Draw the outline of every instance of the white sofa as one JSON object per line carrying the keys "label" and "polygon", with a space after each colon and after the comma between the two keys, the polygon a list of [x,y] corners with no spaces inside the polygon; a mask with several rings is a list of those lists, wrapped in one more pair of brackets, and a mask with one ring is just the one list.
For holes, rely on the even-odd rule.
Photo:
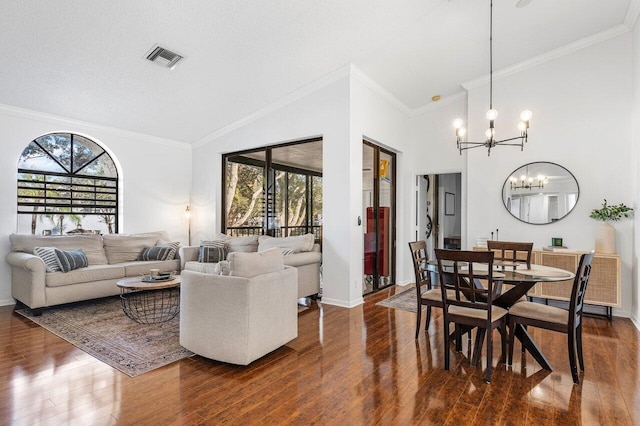
{"label": "white sofa", "polygon": [[209,274],[187,270],[182,272],[181,283],[180,344],[198,355],[219,361],[241,365],[246,365],[289,342],[297,337],[297,268],[284,266],[282,252],[278,250],[269,250],[264,252],[248,253],[235,252],[229,255],[230,276]]}
{"label": "white sofa", "polygon": [[[12,251],[7,255],[6,260],[11,266],[12,276],[12,296],[33,310],[36,315],[41,314],[42,308],[67,303],[120,294],[116,282],[124,278],[138,276],[156,267],[162,271],[180,270],[180,260],[177,253],[173,259],[162,261],[136,261],[143,248],[155,246],[159,241],[169,242],[169,236],[164,232],[152,232],[143,234],[74,235],[70,236],[41,236],[26,234],[11,234],[10,239]],[[44,261],[34,254],[34,247],[55,247],[61,250],[83,250],[88,260],[88,267],[77,269],[67,272],[47,272]]]}
{"label": "white sofa", "polygon": [[[295,267],[298,271],[298,299],[317,295],[320,290],[320,269],[322,258],[319,244],[314,244],[313,234],[280,238],[264,236],[231,237],[225,234],[217,234],[213,240],[224,240],[228,252],[261,252],[275,247],[286,249],[291,249],[296,253],[284,255],[284,265]],[[218,274],[218,264],[198,262],[199,246],[180,247],[181,270],[186,270],[210,274]]]}

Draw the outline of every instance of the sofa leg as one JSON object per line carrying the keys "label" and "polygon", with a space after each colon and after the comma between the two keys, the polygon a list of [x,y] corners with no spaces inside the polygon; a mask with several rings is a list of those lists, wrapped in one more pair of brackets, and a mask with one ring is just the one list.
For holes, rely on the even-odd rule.
{"label": "sofa leg", "polygon": [[35,309],[31,309],[34,316],[41,316],[43,312],[44,308],[33,308]]}

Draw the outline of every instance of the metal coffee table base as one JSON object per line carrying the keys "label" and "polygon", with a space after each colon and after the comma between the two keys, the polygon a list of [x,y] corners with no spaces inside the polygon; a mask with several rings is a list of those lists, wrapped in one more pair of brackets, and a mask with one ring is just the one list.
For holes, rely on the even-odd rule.
{"label": "metal coffee table base", "polygon": [[129,291],[124,290],[120,294],[122,310],[131,319],[141,324],[154,324],[168,321],[174,318],[180,312],[180,299],[179,286],[172,288],[151,290]]}

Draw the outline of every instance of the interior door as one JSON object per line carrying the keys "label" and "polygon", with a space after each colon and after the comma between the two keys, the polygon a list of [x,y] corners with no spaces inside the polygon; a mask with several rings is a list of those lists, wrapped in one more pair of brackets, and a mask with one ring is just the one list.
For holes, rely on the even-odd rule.
{"label": "interior door", "polygon": [[395,278],[395,184],[396,157],[394,153],[373,144],[367,141],[363,141],[363,216],[364,266],[363,294],[374,292],[394,284]]}

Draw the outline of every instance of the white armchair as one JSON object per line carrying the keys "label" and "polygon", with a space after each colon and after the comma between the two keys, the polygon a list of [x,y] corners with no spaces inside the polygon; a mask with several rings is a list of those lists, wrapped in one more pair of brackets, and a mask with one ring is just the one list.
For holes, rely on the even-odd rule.
{"label": "white armchair", "polygon": [[[282,266],[280,270],[251,277],[227,276],[208,274],[186,270],[181,274],[180,345],[199,355],[219,361],[235,364],[246,365],[287,343],[297,337],[297,271],[295,267]],[[251,258],[244,260],[253,266],[252,271],[259,269],[260,260],[256,263]],[[244,269],[231,260],[231,271]],[[242,255],[260,256],[258,253],[247,253]],[[278,252],[280,265],[282,265],[282,255]]]}

